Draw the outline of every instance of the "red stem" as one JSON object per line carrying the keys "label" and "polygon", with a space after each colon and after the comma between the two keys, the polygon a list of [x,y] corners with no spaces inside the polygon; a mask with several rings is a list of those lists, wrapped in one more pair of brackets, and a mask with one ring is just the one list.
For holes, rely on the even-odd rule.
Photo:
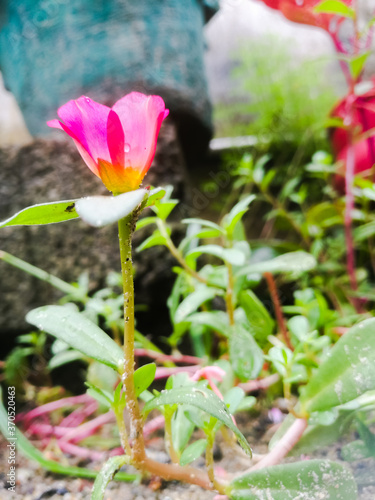
{"label": "red stem", "polygon": [[261,460],[250,469],[252,471],[268,467],[273,465],[277,465],[292,449],[298,442],[302,436],[308,425],[307,419],[296,419],[294,422],[284,435],[269,453]]}
{"label": "red stem", "polygon": [[184,355],[168,355],[154,351],[146,349],[139,348],[135,350],[135,356],[149,357],[158,361],[161,362],[171,361],[175,363],[198,364],[202,363],[202,359],[194,356]]}
{"label": "red stem", "polygon": [[278,324],[278,328],[282,335],[288,348],[292,351],[294,351],[294,348],[291,342],[288,330],[286,326],[286,323],[283,315],[276,284],[272,274],[268,272],[266,272],[263,274],[267,282],[269,290],[274,307],[275,314]]}
{"label": "red stem", "polygon": [[202,367],[199,365],[197,366],[173,367],[159,367],[156,369],[155,380],[159,379],[166,378],[174,374],[182,372],[194,373],[200,369]]}
{"label": "red stem", "polygon": [[[355,206],[353,188],[355,168],[355,150],[353,144],[352,134],[349,132],[349,143],[347,155],[345,178],[345,190],[346,194],[345,201],[345,215],[344,219],[345,231],[345,238],[347,253],[347,258],[346,262],[348,277],[349,275],[350,286],[353,291],[357,291],[358,287],[356,276],[356,266],[355,253],[352,230],[352,214]],[[362,313],[363,309],[360,300],[353,297],[352,301],[357,313]]]}
{"label": "red stem", "polygon": [[277,374],[273,374],[269,376],[264,378],[265,379],[254,380],[247,382],[238,384],[238,387],[242,388],[246,393],[267,389],[268,388],[279,381],[281,377]]}
{"label": "red stem", "polygon": [[37,417],[58,409],[65,407],[73,406],[78,404],[91,403],[96,402],[92,397],[86,394],[77,396],[69,397],[54,401],[33,409],[25,414],[17,414],[17,421],[23,421],[26,426],[33,419]]}

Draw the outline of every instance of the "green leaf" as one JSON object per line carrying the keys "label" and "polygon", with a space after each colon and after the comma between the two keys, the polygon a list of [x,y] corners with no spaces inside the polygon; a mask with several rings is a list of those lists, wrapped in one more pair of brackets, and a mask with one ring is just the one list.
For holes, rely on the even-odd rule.
{"label": "green leaf", "polygon": [[239,387],[232,387],[224,396],[224,401],[228,408],[231,414],[234,414],[238,409],[243,401],[245,397],[245,392]]}
{"label": "green leaf", "polygon": [[156,371],[156,363],[149,363],[137,369],[134,374],[134,379],[135,393],[137,397],[143,392],[151,385],[154,380]]}
{"label": "green leaf", "polygon": [[[8,430],[8,415],[2,403],[2,391],[0,385],[0,431],[9,441],[13,443],[16,441],[18,451],[24,456],[30,460],[35,461],[41,465],[44,469],[56,474],[61,474],[73,477],[96,478],[98,474],[95,470],[79,467],[62,465],[55,461],[47,459],[38,449],[34,447],[26,437],[14,426],[14,436],[10,436]],[[138,474],[130,474],[119,472],[116,476],[116,480],[127,481],[134,481],[140,478]]]}
{"label": "green leaf", "polygon": [[354,20],[355,14],[354,9],[345,4],[343,1],[337,0],[324,0],[318,4],[314,9],[315,12],[320,13],[336,14],[341,16],[350,18]]}
{"label": "green leaf", "polygon": [[204,303],[218,295],[218,290],[203,286],[198,288],[193,292],[186,297],[179,305],[176,310],[173,318],[174,324],[180,323],[187,319],[187,317],[194,312]]}
{"label": "green leaf", "polygon": [[256,196],[254,195],[248,195],[237,203],[226,216],[223,221],[223,225],[227,232],[229,238],[231,238],[236,225],[242,218],[243,216],[248,210],[249,205],[255,200]]}
{"label": "green leaf", "polygon": [[201,226],[204,227],[212,229],[222,234],[225,234],[225,232],[223,228],[222,228],[217,224],[211,221],[203,219],[197,218],[189,218],[187,219],[183,219],[181,222],[185,224],[196,224]]}
{"label": "green leaf", "polygon": [[152,216],[149,217],[144,217],[137,221],[136,228],[137,230],[147,226],[153,223],[156,223],[158,217]]}
{"label": "green leaf", "polygon": [[262,274],[268,272],[275,274],[278,273],[292,273],[299,274],[314,269],[317,264],[316,259],[309,253],[302,251],[298,251],[294,252],[290,252],[279,256],[267,261],[259,262],[246,266],[239,270],[236,274],[238,276],[246,275],[256,273]]}
{"label": "green leaf", "polygon": [[164,197],[166,193],[166,189],[159,187],[158,188],[154,188],[149,191],[148,198],[146,203],[146,207],[149,207],[153,205]]}
{"label": "green leaf", "polygon": [[340,338],[303,390],[300,399],[304,409],[307,413],[326,410],[352,400],[369,390],[375,389],[375,317],[364,321],[351,328],[345,335]]}
{"label": "green leaf", "polygon": [[180,460],[180,466],[184,466],[190,463],[200,457],[204,452],[207,446],[207,439],[199,439],[186,448],[181,455]]}
{"label": "green leaf", "polygon": [[52,370],[70,362],[78,360],[85,360],[84,356],[79,352],[75,350],[68,349],[63,351],[59,352],[51,358],[48,364],[48,369]]}
{"label": "green leaf", "polygon": [[61,222],[79,217],[75,205],[77,200],[64,200],[66,201],[53,202],[34,205],[24,209],[8,219],[0,223],[0,227],[24,225],[41,225]]}
{"label": "green leaf", "polygon": [[256,378],[259,374],[262,368],[264,360],[262,351],[250,333],[246,331],[241,325],[235,325],[229,341],[229,349],[230,361],[234,371],[239,378],[243,381]]}
{"label": "green leaf", "polygon": [[160,219],[165,220],[167,219],[171,212],[174,208],[180,201],[171,198],[173,190],[173,186],[169,185],[164,188],[165,194],[162,200],[158,201],[152,209],[157,215]]}
{"label": "green leaf", "polygon": [[[152,235],[142,242],[137,248],[137,252],[140,252],[146,249],[153,247],[153,246],[166,245],[166,240],[165,235],[164,237],[158,229],[154,231]],[[170,234],[170,228],[167,228],[167,230]]]}
{"label": "green leaf", "polygon": [[298,498],[308,498],[312,500],[317,500],[321,498],[325,500],[355,500],[357,496],[357,487],[351,472],[343,466],[337,463],[323,460],[312,460],[282,465],[278,465],[251,472],[234,480],[229,487],[230,497],[234,500],[258,500],[262,498],[269,500],[294,500]]}
{"label": "green leaf", "polygon": [[351,74],[354,79],[358,78],[358,77],[361,73],[367,60],[371,53],[371,51],[367,51],[367,52],[349,58],[348,62]]}
{"label": "green leaf", "polygon": [[208,312],[204,311],[189,315],[185,319],[185,321],[190,322],[195,325],[203,325],[208,327],[215,331],[216,331],[227,337],[230,335],[230,331],[228,316],[225,312],[221,311],[212,311]]}
{"label": "green leaf", "polygon": [[203,254],[207,254],[212,255],[221,259],[228,262],[233,265],[240,266],[244,264],[245,260],[244,254],[240,251],[234,248],[227,249],[222,247],[218,245],[204,245],[191,250],[186,254],[186,261],[191,267],[194,266],[196,259]]}
{"label": "green leaf", "polygon": [[183,407],[179,407],[175,413],[172,422],[172,436],[173,446],[175,450],[179,453],[183,450],[189,441],[194,430],[195,426],[187,417],[184,412]]}
{"label": "green leaf", "polygon": [[86,392],[99,402],[101,404],[106,407],[110,408],[112,406],[113,402],[113,396],[109,393],[107,391],[95,386],[89,382],[86,381],[85,384],[88,388]]}
{"label": "green leaf", "polygon": [[87,356],[103,363],[118,371],[119,367],[123,367],[124,358],[122,349],[101,329],[82,314],[68,307],[60,306],[45,306],[30,311],[26,316],[26,321],[44,331],[60,339]]}
{"label": "green leaf", "polygon": [[237,437],[239,442],[247,454],[251,457],[251,449],[245,438],[233,422],[230,414],[226,406],[212,391],[202,387],[198,387],[181,387],[162,391],[160,395],[146,403],[143,411],[146,414],[153,409],[166,405],[186,405],[195,407],[207,413],[220,421],[234,432]]}
{"label": "green leaf", "polygon": [[239,294],[239,303],[245,312],[252,333],[256,339],[265,340],[268,336],[272,334],[274,326],[274,322],[267,310],[255,294],[250,290],[245,290]]}
{"label": "green leaf", "polygon": [[129,464],[130,460],[130,457],[123,455],[125,456],[114,456],[109,459],[103,466],[101,470],[98,474],[95,481],[92,492],[91,500],[103,500],[104,498],[105,490],[109,482],[113,479],[115,475],[122,466]]}
{"label": "green leaf", "polygon": [[114,223],[132,213],[135,208],[140,205],[147,195],[147,189],[137,189],[139,190],[132,191],[115,196],[96,196],[79,199],[76,203],[76,208],[77,212],[86,223],[95,227],[102,227]]}
{"label": "green leaf", "polygon": [[362,225],[354,229],[353,233],[354,235],[354,239],[356,242],[360,242],[369,238],[373,237],[375,233],[375,220],[370,222]]}
{"label": "green leaf", "polygon": [[367,458],[374,457],[374,453],[369,448],[364,441],[360,440],[356,440],[345,445],[341,448],[340,455],[342,459],[348,462],[352,462],[365,459]]}

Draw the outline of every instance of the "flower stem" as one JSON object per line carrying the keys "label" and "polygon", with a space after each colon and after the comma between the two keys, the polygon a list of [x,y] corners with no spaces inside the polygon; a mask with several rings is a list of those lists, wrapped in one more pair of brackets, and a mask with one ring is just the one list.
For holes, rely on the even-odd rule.
{"label": "flower stem", "polygon": [[134,379],[134,293],[133,270],[131,244],[132,235],[135,229],[136,218],[138,214],[135,212],[120,220],[118,224],[121,261],[123,283],[124,301],[124,371],[122,374],[123,387],[126,395],[126,407],[129,415],[130,423],[130,438],[133,444],[132,449],[132,458],[136,463],[142,462],[145,456],[145,451],[143,433],[143,424],[139,409],[138,402],[135,394]]}

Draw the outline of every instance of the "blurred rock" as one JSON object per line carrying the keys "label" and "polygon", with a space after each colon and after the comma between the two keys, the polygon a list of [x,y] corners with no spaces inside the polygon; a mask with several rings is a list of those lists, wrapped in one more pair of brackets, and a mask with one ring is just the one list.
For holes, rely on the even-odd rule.
{"label": "blurred rock", "polygon": [[16,145],[24,145],[29,143],[32,141],[32,137],[28,131],[21,112],[13,95],[4,89],[2,77],[0,72],[0,147],[6,147]]}

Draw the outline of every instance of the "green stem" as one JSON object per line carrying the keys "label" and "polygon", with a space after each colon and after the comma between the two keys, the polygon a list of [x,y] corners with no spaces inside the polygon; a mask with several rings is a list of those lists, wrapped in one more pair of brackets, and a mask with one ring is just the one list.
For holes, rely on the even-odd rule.
{"label": "green stem", "polygon": [[273,206],[274,209],[279,211],[288,221],[294,229],[302,238],[304,245],[307,250],[310,248],[311,244],[310,238],[304,234],[300,226],[297,224],[292,215],[290,215],[282,203],[281,203],[266,191],[263,190],[262,193],[266,201]]}
{"label": "green stem", "polygon": [[158,218],[157,222],[157,226],[160,232],[165,239],[166,240],[166,244],[169,250],[184,270],[188,272],[194,278],[203,283],[207,284],[207,280],[201,276],[193,269],[187,264],[180,251],[176,247],[170,237],[166,229],[165,222]]}
{"label": "green stem", "polygon": [[206,434],[207,438],[206,457],[206,462],[207,474],[214,488],[221,494],[225,494],[225,486],[221,484],[216,480],[214,472],[214,459],[213,455],[214,439],[214,433],[210,434]]}
{"label": "green stem", "polygon": [[122,380],[124,389],[126,396],[126,403],[130,421],[130,437],[133,443],[132,448],[132,458],[137,463],[142,462],[145,457],[145,451],[143,433],[143,424],[139,409],[138,402],[135,394],[134,379],[134,295],[133,269],[131,245],[131,241],[138,213],[134,212],[118,222],[121,262],[123,283],[124,301],[124,371],[122,375]]}
{"label": "green stem", "polygon": [[17,268],[39,279],[48,283],[64,293],[70,295],[76,296],[83,302],[87,302],[87,296],[83,296],[79,293],[79,289],[55,276],[12,255],[7,252],[0,250],[0,259]]}
{"label": "green stem", "polygon": [[165,414],[165,439],[167,451],[170,457],[172,462],[176,464],[179,464],[179,458],[177,453],[173,445],[172,432],[172,421],[173,413],[171,412],[166,411]]}
{"label": "green stem", "polygon": [[130,458],[131,455],[131,448],[129,442],[123,414],[123,408],[114,408],[114,412],[118,426],[119,430],[121,445],[125,452]]}

